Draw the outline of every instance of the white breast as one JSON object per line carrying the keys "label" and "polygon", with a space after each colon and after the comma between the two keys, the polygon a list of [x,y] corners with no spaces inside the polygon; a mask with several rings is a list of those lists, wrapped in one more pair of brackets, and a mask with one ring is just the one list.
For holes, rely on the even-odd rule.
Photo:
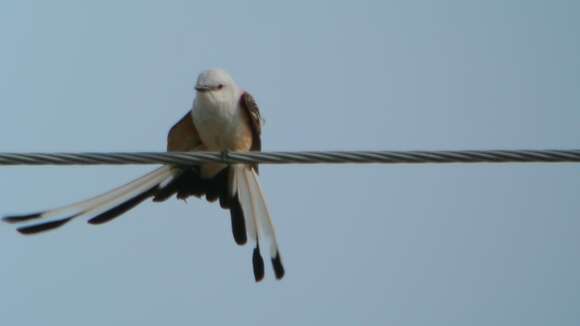
{"label": "white breast", "polygon": [[239,101],[213,101],[211,97],[197,97],[194,103],[192,114],[193,120],[202,141],[208,150],[212,151],[235,150],[248,150],[247,146],[240,147],[240,142],[245,143],[248,136],[251,137],[251,133],[244,118],[243,113],[239,105]]}

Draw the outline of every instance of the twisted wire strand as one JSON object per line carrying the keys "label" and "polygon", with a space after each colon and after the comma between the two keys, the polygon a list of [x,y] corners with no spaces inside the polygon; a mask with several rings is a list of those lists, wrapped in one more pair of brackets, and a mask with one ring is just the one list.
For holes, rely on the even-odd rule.
{"label": "twisted wire strand", "polygon": [[195,165],[202,163],[217,162],[230,164],[241,163],[284,164],[353,163],[357,164],[376,163],[388,164],[399,163],[513,163],[580,162],[580,149],[571,150],[475,150],[453,151],[311,151],[289,152],[121,152],[99,153],[0,153],[0,165],[109,165],[154,164]]}

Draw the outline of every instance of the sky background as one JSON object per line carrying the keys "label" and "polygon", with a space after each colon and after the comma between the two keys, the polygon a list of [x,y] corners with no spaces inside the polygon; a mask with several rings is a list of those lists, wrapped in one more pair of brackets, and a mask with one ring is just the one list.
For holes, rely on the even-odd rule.
{"label": "sky background", "polygon": [[[266,122],[263,132],[263,150],[391,150],[580,148],[580,3],[576,1],[493,0],[487,1],[231,1],[3,1],[0,5],[0,148],[1,152],[164,151],[167,130],[191,107],[196,74],[210,67],[223,67],[256,98]],[[576,164],[492,164],[404,165],[263,165],[260,177],[271,207],[287,271],[285,280],[275,282],[269,264],[265,282],[254,284],[251,266],[251,246],[238,247],[232,239],[228,212],[199,199],[144,204],[108,224],[94,227],[79,220],[51,233],[30,237],[20,236],[11,225],[0,225],[0,321],[6,325],[250,325],[579,325],[580,314],[580,167]],[[50,208],[98,194],[150,171],[152,166],[72,167],[0,167],[0,215]]]}

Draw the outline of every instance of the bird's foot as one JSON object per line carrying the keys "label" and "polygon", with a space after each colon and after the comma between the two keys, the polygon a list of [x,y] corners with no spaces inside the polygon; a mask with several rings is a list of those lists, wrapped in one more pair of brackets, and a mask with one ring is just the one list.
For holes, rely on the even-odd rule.
{"label": "bird's foot", "polygon": [[221,160],[226,164],[230,164],[229,150],[226,149],[226,150],[221,151]]}

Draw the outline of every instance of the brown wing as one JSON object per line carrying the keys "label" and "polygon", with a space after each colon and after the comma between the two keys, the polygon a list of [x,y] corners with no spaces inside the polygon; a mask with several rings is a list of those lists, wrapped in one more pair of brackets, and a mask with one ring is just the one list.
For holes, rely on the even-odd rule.
{"label": "brown wing", "polygon": [[167,151],[191,151],[199,148],[202,144],[197,130],[194,125],[192,116],[189,110],[170,130],[167,139]]}
{"label": "brown wing", "polygon": [[259,109],[253,97],[249,93],[245,92],[241,95],[240,102],[241,106],[247,114],[252,131],[253,141],[251,149],[253,151],[261,151],[261,128],[262,120]]}
{"label": "brown wing", "polygon": [[[258,107],[252,95],[245,91],[240,98],[240,105],[242,109],[246,112],[252,132],[252,142],[251,151],[261,151],[261,130],[262,120],[260,112]],[[257,164],[252,165],[257,174],[259,173],[259,169]]]}

